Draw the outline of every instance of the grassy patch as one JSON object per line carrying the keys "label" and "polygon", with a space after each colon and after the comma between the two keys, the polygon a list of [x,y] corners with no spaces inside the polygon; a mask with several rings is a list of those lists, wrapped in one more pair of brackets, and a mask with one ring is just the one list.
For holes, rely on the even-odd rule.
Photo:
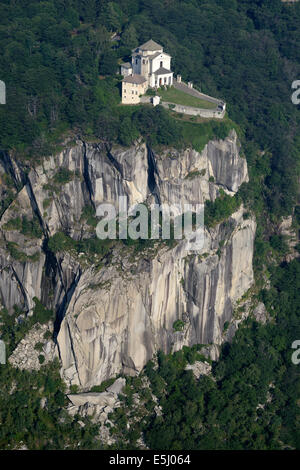
{"label": "grassy patch", "polygon": [[200,99],[194,96],[188,94],[180,90],[178,90],[172,87],[166,90],[162,89],[158,89],[158,93],[161,97],[163,101],[165,101],[181,105],[207,109],[212,109],[216,108],[216,104],[205,100]]}
{"label": "grassy patch", "polygon": [[187,121],[181,121],[181,126],[183,138],[184,145],[189,145],[197,151],[201,152],[205,146],[210,140],[217,139],[223,140],[227,137],[230,131],[233,127],[232,122],[228,120],[224,121],[209,120],[205,122],[200,123],[196,123]]}

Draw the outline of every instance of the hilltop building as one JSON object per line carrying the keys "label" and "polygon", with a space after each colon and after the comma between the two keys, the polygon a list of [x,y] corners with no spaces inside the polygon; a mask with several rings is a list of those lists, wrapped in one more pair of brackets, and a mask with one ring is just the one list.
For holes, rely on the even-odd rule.
{"label": "hilltop building", "polygon": [[148,86],[146,78],[141,75],[133,74],[135,75],[129,75],[124,78],[122,82],[122,103],[127,104],[138,104],[140,101],[140,95],[144,95],[147,90]]}
{"label": "hilltop building", "polygon": [[165,52],[164,53],[163,47],[151,39],[142,45],[132,51],[132,63],[130,64],[129,62],[121,64],[121,73],[124,77],[122,84],[122,102],[128,104],[139,103],[139,94],[144,94],[148,87],[152,88],[159,87],[163,85],[173,85],[173,73],[171,70],[171,56]]}
{"label": "hilltop building", "polygon": [[[182,82],[181,75],[177,75],[176,80],[171,69],[171,56],[164,51],[162,46],[155,42],[152,39],[132,50],[132,57],[131,62],[122,63],[120,67],[123,76],[122,85],[122,103],[128,105],[141,103],[152,103],[153,106],[161,105],[165,108],[181,114],[211,118],[224,119],[226,108],[226,103],[221,100],[209,96],[202,93],[193,87],[193,83],[190,81],[186,83]],[[162,99],[160,92],[151,96],[144,96],[148,88],[155,89],[172,85],[176,94],[182,96],[176,100],[173,96],[169,102],[166,96],[168,93],[164,95],[165,99]],[[194,107],[188,103],[192,100],[184,99],[184,95],[194,98]],[[206,106],[203,102],[207,102]]]}

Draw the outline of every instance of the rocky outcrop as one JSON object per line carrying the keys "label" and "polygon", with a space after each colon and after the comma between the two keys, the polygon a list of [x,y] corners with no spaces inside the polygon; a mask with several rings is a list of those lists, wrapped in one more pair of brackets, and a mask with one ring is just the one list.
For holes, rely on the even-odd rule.
{"label": "rocky outcrop", "polygon": [[[33,219],[32,208],[26,185],[19,192],[17,197],[3,214],[0,223],[0,265],[1,269],[0,280],[0,299],[9,312],[13,312],[15,306],[24,311],[29,312],[33,307],[33,297],[41,298],[41,285],[43,268],[45,261],[45,256],[42,250],[42,240],[35,237],[29,237],[20,232],[19,227],[12,224],[19,218],[24,217],[29,221]],[[36,225],[39,226],[38,220]]]}
{"label": "rocky outcrop", "polygon": [[285,241],[287,245],[289,250],[287,254],[286,254],[284,258],[286,262],[290,262],[294,259],[299,257],[299,250],[296,248],[299,243],[299,232],[293,224],[293,219],[292,215],[287,217],[283,218],[277,229],[278,233],[282,236]]}
{"label": "rocky outcrop", "polygon": [[123,378],[117,378],[114,383],[110,386],[103,392],[93,392],[74,394],[69,394],[68,397],[71,402],[74,406],[79,407],[87,403],[91,404],[104,408],[105,406],[109,406],[113,407],[117,401],[118,396],[122,391],[127,381]]}
{"label": "rocky outcrop", "polygon": [[186,370],[191,370],[193,373],[196,379],[198,379],[202,376],[211,374],[212,368],[212,367],[208,362],[204,361],[197,361],[193,364],[188,364],[185,369]]}
{"label": "rocky outcrop", "polygon": [[253,314],[256,321],[261,323],[264,324],[267,322],[269,316],[265,306],[262,302],[259,302],[255,309],[254,310]]}
{"label": "rocky outcrop", "polygon": [[[16,307],[32,315],[35,296],[56,312],[55,335],[62,364],[62,373],[68,384],[78,384],[83,391],[121,372],[133,374],[139,371],[158,349],[169,351],[197,343],[218,345],[222,343],[224,323],[231,319],[235,303],[253,283],[252,261],[255,221],[251,218],[244,221],[242,208],[231,216],[229,220],[211,229],[206,229],[204,247],[197,253],[188,252],[185,239],[170,248],[157,244],[151,252],[142,252],[133,256],[132,250],[118,247],[111,253],[110,260],[96,266],[94,262],[84,263],[84,252],[76,256],[66,251],[55,254],[48,248],[48,239],[60,230],[78,241],[95,235],[95,230],[87,221],[86,208],[93,211],[103,202],[118,205],[118,196],[127,196],[129,206],[139,203],[200,204],[208,199],[213,201],[219,195],[220,187],[232,196],[242,183],[248,181],[246,160],[239,155],[240,145],[234,130],[224,141],[210,141],[200,153],[192,149],[181,150],[167,149],[158,154],[141,142],[128,149],[118,147],[108,148],[102,144],[89,144],[79,141],[59,154],[44,159],[42,164],[26,172],[12,159],[6,158],[2,168],[13,168],[17,178],[18,193],[0,219],[0,292],[2,305],[12,313]],[[42,236],[33,236],[15,226],[12,220],[25,218],[30,221],[38,221]],[[175,320],[182,320],[183,331],[174,331]],[[213,345],[215,358],[218,350]]]}
{"label": "rocky outcrop", "polygon": [[50,323],[41,325],[39,324],[35,325],[25,337],[25,338],[21,340],[17,347],[9,357],[9,362],[14,366],[26,370],[39,370],[41,365],[42,364],[46,364],[52,361],[58,355],[52,340],[48,338],[46,334],[53,329],[53,325]]}
{"label": "rocky outcrop", "polygon": [[[108,445],[114,444],[114,440],[110,433],[108,428],[114,424],[109,419],[109,415],[117,408],[121,406],[121,403],[118,397],[126,384],[126,380],[123,378],[117,378],[114,383],[103,392],[98,393],[94,392],[73,394],[69,394],[68,397],[71,402],[67,409],[68,413],[72,416],[79,414],[83,418],[89,417],[93,422],[99,426],[98,431],[100,440]],[[79,421],[79,423],[83,428],[86,424],[83,421]]]}

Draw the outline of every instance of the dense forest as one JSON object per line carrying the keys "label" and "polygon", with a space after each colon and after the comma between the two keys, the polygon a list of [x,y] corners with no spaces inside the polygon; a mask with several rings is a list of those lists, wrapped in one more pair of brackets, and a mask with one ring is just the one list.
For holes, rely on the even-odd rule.
{"label": "dense forest", "polygon": [[[236,128],[248,163],[250,182],[242,187],[233,199],[224,194],[214,203],[207,203],[206,222],[210,226],[229,216],[242,201],[256,216],[258,225],[255,246],[256,295],[273,315],[265,326],[249,318],[239,330],[232,343],[224,346],[220,361],[213,363],[213,375],[197,382],[184,365],[198,359],[197,346],[169,356],[158,354],[158,369],[150,362],[141,375],[147,377],[163,411],[162,416],[156,417],[151,396],[141,386],[142,378],[128,379],[123,406],[110,418],[117,424],[115,432],[118,448],[134,448],[142,431],[147,446],[154,449],[263,449],[300,448],[299,421],[300,376],[298,367],[291,362],[291,343],[300,337],[299,261],[295,260],[289,264],[283,261],[288,249],[285,239],[277,233],[282,216],[293,215],[293,227],[299,231],[300,223],[299,195],[300,109],[291,102],[292,82],[300,78],[300,3],[288,5],[276,0],[121,0],[114,2],[103,0],[21,0],[0,0],[0,78],[7,86],[7,104],[0,107],[0,154],[10,150],[29,167],[58,148],[67,136],[101,140],[108,145],[116,143],[127,147],[140,135],[152,146],[173,146],[192,145],[199,151],[210,137],[224,138],[232,126]],[[57,371],[57,364],[33,374],[0,367],[0,448],[12,448],[22,442],[29,448],[75,448],[79,439],[83,448],[100,448],[95,428],[88,420],[84,430],[65,414],[65,390]],[[119,106],[121,77],[118,73],[118,63],[130,57],[131,49],[151,38],[160,43],[172,56],[172,69],[204,92],[226,100],[228,115],[222,124],[211,121],[198,124],[175,119],[171,112],[161,108]],[[5,335],[13,348],[20,333],[12,331],[14,322],[6,318]],[[128,433],[126,425],[130,413],[144,413],[146,420],[137,419],[137,424]],[[140,394],[144,409],[132,410],[134,392]],[[74,243],[62,235],[50,241],[54,249],[58,243]],[[39,404],[45,395],[49,403],[48,411]],[[264,281],[270,280],[270,289],[266,291]]]}

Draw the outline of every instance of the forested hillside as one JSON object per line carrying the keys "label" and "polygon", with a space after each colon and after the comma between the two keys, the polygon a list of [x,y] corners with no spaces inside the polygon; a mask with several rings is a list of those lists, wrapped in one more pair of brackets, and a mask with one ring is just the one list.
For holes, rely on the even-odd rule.
{"label": "forested hillside", "polygon": [[[1,148],[13,147],[21,152],[29,146],[31,155],[46,154],[61,132],[71,128],[80,134],[92,135],[109,140],[119,139],[127,144],[140,132],[156,134],[155,121],[152,116],[145,116],[145,123],[139,115],[134,123],[124,117],[133,110],[110,112],[120,100],[118,80],[115,75],[119,58],[127,59],[132,48],[152,37],[163,45],[172,55],[174,71],[191,80],[205,92],[225,99],[228,104],[229,116],[239,125],[248,145],[248,159],[254,177],[262,177],[265,182],[265,196],[273,214],[290,213],[295,197],[295,170],[299,152],[297,145],[297,124],[299,120],[299,109],[291,103],[291,83],[300,76],[299,56],[300,4],[285,5],[279,0],[227,0],[193,0],[175,1],[121,0],[117,2],[98,1],[58,0],[12,2],[0,0],[0,41],[2,52],[0,60],[0,75],[7,85],[7,106],[0,109],[1,134]],[[167,121],[168,133],[157,140],[162,143],[177,142],[180,130]],[[257,148],[269,152],[261,161],[257,156]],[[113,32],[121,33],[121,40],[111,40]]]}
{"label": "forested hillside", "polygon": [[[149,361],[141,377],[128,378],[122,406],[110,417],[114,424],[115,448],[136,448],[142,432],[146,446],[155,449],[264,449],[299,448],[299,366],[291,363],[292,341],[300,339],[299,288],[299,260],[295,259],[300,243],[289,256],[289,239],[279,230],[283,217],[292,216],[292,229],[299,235],[300,223],[299,184],[300,136],[300,107],[291,103],[292,82],[300,79],[300,3],[288,4],[278,0],[97,0],[0,0],[0,79],[6,83],[7,104],[0,107],[0,157],[4,159],[8,151],[23,165],[24,175],[43,160],[44,156],[57,153],[68,139],[69,143],[79,138],[88,142],[99,142],[109,150],[115,143],[128,148],[139,136],[154,149],[192,147],[200,152],[209,139],[224,139],[233,126],[237,131],[248,166],[249,183],[243,183],[235,196],[231,197],[220,189],[217,200],[206,202],[205,221],[208,229],[228,218],[243,202],[249,216],[255,216],[257,224],[254,258],[255,284],[251,293],[256,303],[263,302],[268,313],[268,322],[262,325],[250,317],[240,327],[232,343],[225,343],[219,361],[212,363],[212,375],[196,381],[186,365],[199,359],[197,345],[171,355],[158,354],[157,365]],[[10,366],[0,369],[0,448],[15,448],[24,445],[29,449],[78,448],[103,448],[103,443],[96,439],[97,429],[87,418],[83,428],[77,415],[73,421],[66,413],[65,386],[58,376],[58,364],[43,365],[40,372],[19,371]],[[159,43],[172,55],[172,69],[203,92],[227,101],[227,116],[221,123],[211,120],[199,123],[182,119],[161,107],[120,105],[121,77],[118,73],[118,63],[130,60],[131,49],[151,39]],[[21,312],[17,310],[14,317],[1,310],[2,336],[12,351],[34,322],[53,319],[53,312],[41,306],[41,316],[16,325],[15,319]],[[58,232],[42,245],[51,256],[70,247],[79,254],[83,250],[94,256],[99,248],[97,239],[77,242],[67,233]],[[6,223],[7,230],[18,230],[24,235],[33,234],[37,240],[42,236],[39,221],[18,218]],[[3,186],[8,188],[0,204],[1,217],[21,188],[5,174]],[[67,182],[70,175],[62,170],[50,191]],[[163,415],[157,416],[151,391],[158,399]],[[87,207],[85,215],[95,225],[92,207]],[[133,408],[134,393],[139,394],[141,407]],[[8,247],[21,258],[12,242]],[[48,407],[42,406],[41,399],[47,397]],[[145,390],[143,379],[151,385]],[[135,423],[128,431],[127,422]]]}

